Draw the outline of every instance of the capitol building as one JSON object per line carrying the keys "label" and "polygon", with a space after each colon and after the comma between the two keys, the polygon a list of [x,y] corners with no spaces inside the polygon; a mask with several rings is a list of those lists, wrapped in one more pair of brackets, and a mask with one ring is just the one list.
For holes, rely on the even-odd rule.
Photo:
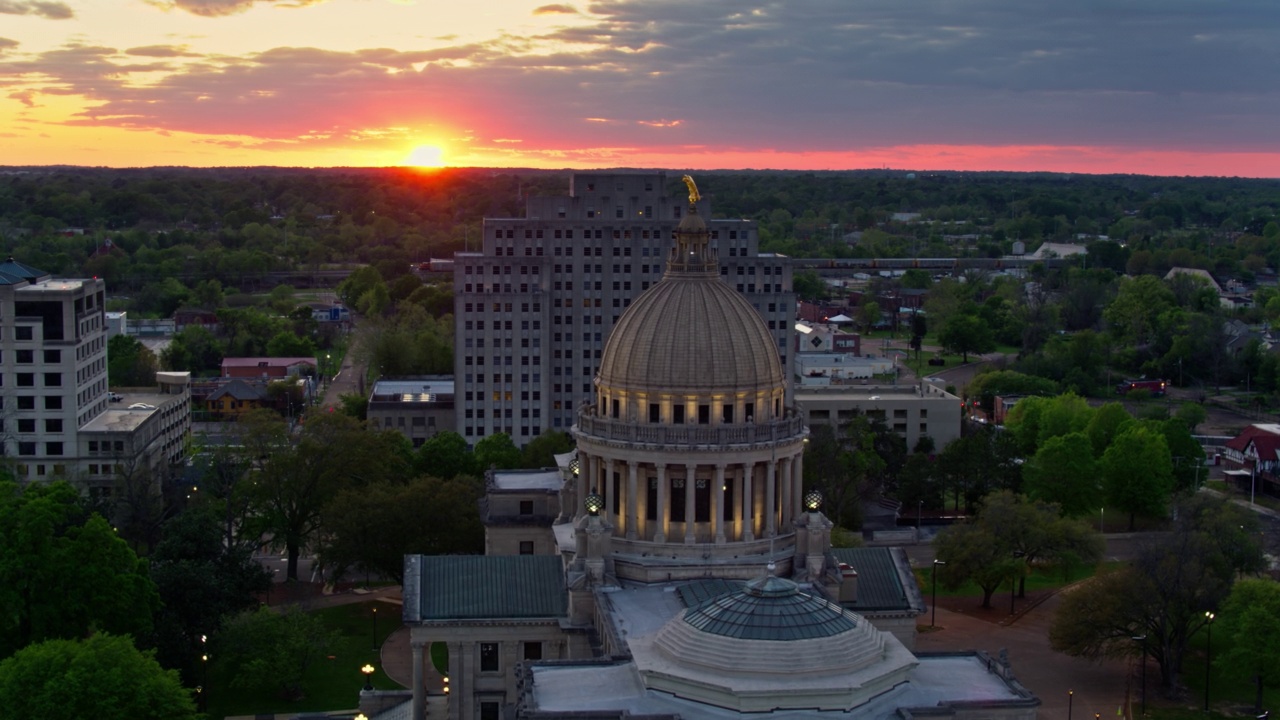
{"label": "capitol building", "polygon": [[577,451],[558,458],[560,467],[526,471],[490,471],[481,511],[486,529],[486,556],[407,556],[403,596],[414,667],[413,698],[397,708],[362,695],[361,709],[371,717],[424,718],[428,696],[443,692],[428,680],[431,659],[446,656],[450,720],[585,718],[911,718],[1034,719],[1039,701],[1015,680],[1007,661],[980,653],[915,654],[916,620],[927,610],[903,552],[893,547],[832,548],[821,496],[803,486],[803,460],[808,428],[789,401],[788,380],[775,337],[751,303],[722,279],[707,223],[698,213],[698,189],[687,179],[690,203],[673,232],[664,275],[625,309],[605,341],[592,398],[577,409],[572,432]]}

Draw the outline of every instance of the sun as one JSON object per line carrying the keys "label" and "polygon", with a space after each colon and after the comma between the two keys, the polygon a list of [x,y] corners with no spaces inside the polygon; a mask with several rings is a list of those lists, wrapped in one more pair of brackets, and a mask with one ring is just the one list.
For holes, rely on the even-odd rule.
{"label": "sun", "polygon": [[404,165],[422,168],[437,168],[444,167],[443,151],[439,146],[431,145],[421,145],[414,148],[405,159]]}

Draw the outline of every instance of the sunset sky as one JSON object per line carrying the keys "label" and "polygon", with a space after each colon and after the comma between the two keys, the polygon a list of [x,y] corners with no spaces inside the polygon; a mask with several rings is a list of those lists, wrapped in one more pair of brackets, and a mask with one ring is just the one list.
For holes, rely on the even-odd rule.
{"label": "sunset sky", "polygon": [[1037,170],[1280,177],[1280,0],[618,0],[555,4],[505,0],[0,0],[0,165],[380,166],[413,163],[459,166],[856,169],[865,168]]}

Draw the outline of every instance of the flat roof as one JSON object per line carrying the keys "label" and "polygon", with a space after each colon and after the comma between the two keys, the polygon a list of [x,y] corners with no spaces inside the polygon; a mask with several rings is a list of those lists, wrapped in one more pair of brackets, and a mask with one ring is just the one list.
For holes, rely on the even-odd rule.
{"label": "flat roof", "polygon": [[537,470],[495,470],[492,475],[494,487],[499,490],[537,490],[558,491],[564,482],[558,469],[539,469]]}
{"label": "flat roof", "polygon": [[447,395],[451,400],[455,394],[455,381],[453,377],[393,380],[380,380],[374,383],[371,393],[371,400],[382,402],[437,402]]}
{"label": "flat roof", "polygon": [[[114,432],[131,433],[144,423],[149,418],[168,404],[184,396],[180,395],[153,393],[124,393],[122,400],[110,403],[109,408],[86,423],[80,428],[80,432],[110,433]],[[148,405],[148,408],[131,408],[130,405]]]}
{"label": "flat roof", "polygon": [[[768,718],[772,720],[799,720],[803,718],[849,718],[851,713],[840,710],[795,709],[746,713],[677,697],[668,693],[646,689],[635,663],[600,663],[532,665],[534,712],[563,713],[610,710],[625,710],[632,715],[673,715],[711,719]],[[936,708],[947,703],[966,702],[1018,701],[1026,699],[988,669],[977,653],[917,656],[918,664],[909,674],[908,681],[854,709],[855,716],[869,720],[897,720],[899,708]]]}

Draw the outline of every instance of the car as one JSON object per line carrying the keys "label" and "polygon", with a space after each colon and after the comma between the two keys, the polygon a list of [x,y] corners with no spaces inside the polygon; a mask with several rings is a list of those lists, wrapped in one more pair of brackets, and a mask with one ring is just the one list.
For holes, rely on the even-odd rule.
{"label": "car", "polygon": [[128,409],[133,410],[149,410],[156,409],[154,405],[143,403],[135,403],[128,406]]}
{"label": "car", "polygon": [[114,392],[108,392],[110,402],[119,402],[123,400],[123,396],[121,394]]}

